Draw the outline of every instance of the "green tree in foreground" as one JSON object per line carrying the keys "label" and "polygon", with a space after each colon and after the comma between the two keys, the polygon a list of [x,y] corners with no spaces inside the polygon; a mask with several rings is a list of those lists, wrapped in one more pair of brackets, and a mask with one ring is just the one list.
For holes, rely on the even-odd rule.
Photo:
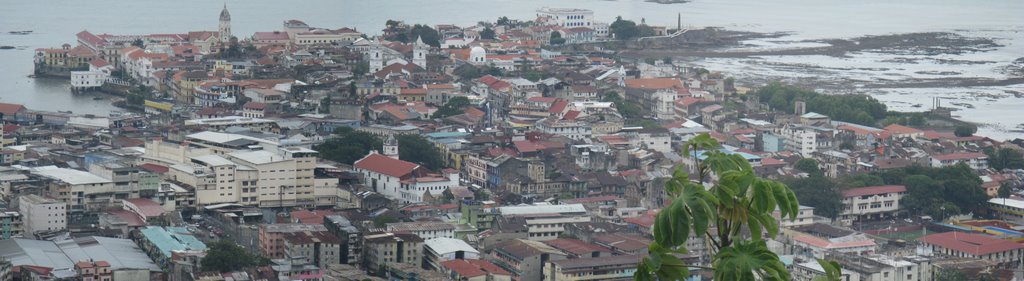
{"label": "green tree in foreground", "polygon": [[[653,229],[655,240],[649,247],[649,255],[642,260],[634,276],[635,280],[683,280],[689,277],[690,268],[701,268],[713,271],[714,280],[752,281],[757,280],[792,280],[790,274],[777,255],[768,249],[763,234],[774,238],[779,230],[779,223],[771,215],[777,208],[781,213],[783,219],[795,219],[799,208],[796,196],[785,184],[757,177],[748,162],[741,156],[718,151],[719,143],[706,134],[691,139],[683,150],[683,155],[695,158],[698,181],[692,180],[682,167],[678,167],[670,180],[666,183],[665,190],[673,200],[657,215]],[[686,242],[692,235],[704,236],[708,240],[714,254],[711,267],[689,265],[680,260],[676,254],[686,254]],[[827,273],[819,280],[839,280],[838,263],[819,261]],[[719,180],[708,189],[702,184],[714,174]],[[743,229],[749,229],[750,237],[743,236]],[[695,155],[700,151],[707,151],[700,155]]]}
{"label": "green tree in foreground", "polygon": [[231,241],[227,240],[221,240],[208,244],[207,255],[201,260],[201,266],[204,271],[228,272],[237,270],[256,265],[258,261],[257,258],[247,253],[242,247]]}

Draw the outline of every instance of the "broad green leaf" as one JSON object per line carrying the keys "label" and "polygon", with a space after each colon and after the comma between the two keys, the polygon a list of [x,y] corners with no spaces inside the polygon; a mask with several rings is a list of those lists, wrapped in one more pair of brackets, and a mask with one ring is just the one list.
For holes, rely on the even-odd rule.
{"label": "broad green leaf", "polygon": [[833,261],[828,261],[821,259],[816,260],[826,273],[826,274],[817,276],[812,279],[814,281],[841,281],[842,279],[841,266],[837,262]]}
{"label": "broad green leaf", "polygon": [[768,249],[764,241],[738,241],[731,246],[720,249],[720,252],[714,257],[713,266],[716,269],[714,273],[714,280],[756,281],[761,280],[772,280],[787,281],[791,279],[790,274],[776,255]]}

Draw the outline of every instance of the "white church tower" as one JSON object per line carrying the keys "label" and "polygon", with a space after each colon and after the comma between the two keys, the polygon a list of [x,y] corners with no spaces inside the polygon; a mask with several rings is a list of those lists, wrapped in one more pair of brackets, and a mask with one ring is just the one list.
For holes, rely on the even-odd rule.
{"label": "white church tower", "polygon": [[422,40],[422,38],[418,36],[416,41],[414,44],[413,57],[412,62],[417,65],[425,69],[427,68],[427,61],[426,56],[429,49],[429,45],[425,44]]}
{"label": "white church tower", "polygon": [[393,134],[390,134],[383,144],[383,153],[384,155],[394,159],[399,159],[399,145],[396,139]]}
{"label": "white church tower", "polygon": [[368,54],[369,58],[369,64],[370,74],[375,73],[383,69],[384,65],[384,56],[381,44],[376,40],[371,43],[371,46]]}
{"label": "white church tower", "polygon": [[219,21],[219,31],[220,41],[225,44],[230,42],[231,37],[231,25],[230,23],[231,19],[230,14],[227,9],[225,3],[223,9],[220,14]]}

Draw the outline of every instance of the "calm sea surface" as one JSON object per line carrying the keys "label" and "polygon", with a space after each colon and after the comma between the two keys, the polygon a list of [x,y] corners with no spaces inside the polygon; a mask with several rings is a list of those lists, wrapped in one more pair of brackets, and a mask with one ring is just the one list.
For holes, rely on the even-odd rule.
{"label": "calm sea surface", "polygon": [[[634,0],[603,1],[599,0],[567,0],[553,1],[531,0],[386,0],[364,1],[309,0],[295,1],[264,0],[226,1],[232,16],[232,26],[235,37],[249,37],[253,32],[278,30],[286,19],[301,19],[312,26],[333,28],[354,27],[365,33],[376,34],[387,19],[398,19],[413,23],[468,25],[481,20],[493,20],[500,16],[521,19],[533,19],[536,9],[544,6],[594,9],[597,19],[610,22],[617,16],[637,20],[643,18],[650,24],[675,26],[677,13],[681,13],[683,25],[724,27],[731,29],[767,32],[784,31],[793,32],[786,40],[828,38],[929,31],[982,32],[999,38],[1008,47],[985,58],[1007,65],[1015,56],[1024,57],[1020,43],[1024,35],[1024,1],[1014,0],[961,1],[941,0],[697,0],[683,4],[657,4]],[[0,102],[21,103],[33,109],[56,110],[71,110],[77,113],[104,114],[113,109],[108,99],[94,100],[92,95],[73,96],[68,89],[68,82],[57,79],[35,79],[26,77],[32,73],[32,49],[75,42],[74,34],[83,29],[96,33],[128,34],[141,33],[180,33],[197,30],[216,30],[222,1],[185,1],[45,0],[41,1],[6,1],[0,8],[0,45],[17,46],[17,50],[0,50]],[[774,69],[750,68],[740,60],[719,60],[705,62],[710,67],[720,66],[738,76],[764,73],[768,75],[791,75]],[[1018,134],[1005,132],[1014,122],[1002,122],[1007,113],[990,116],[980,113],[962,117],[969,120],[1001,125],[990,132],[1010,137]],[[837,58],[803,58],[804,61],[831,65],[845,63]],[[34,30],[31,35],[10,35],[7,31]],[[776,46],[786,47],[784,42],[753,42]],[[993,71],[980,71],[985,75],[999,76]],[[1018,111],[1015,119],[1024,119],[1024,114]],[[879,93],[881,99],[886,100],[887,93]],[[917,91],[914,95],[925,94],[929,91]]]}

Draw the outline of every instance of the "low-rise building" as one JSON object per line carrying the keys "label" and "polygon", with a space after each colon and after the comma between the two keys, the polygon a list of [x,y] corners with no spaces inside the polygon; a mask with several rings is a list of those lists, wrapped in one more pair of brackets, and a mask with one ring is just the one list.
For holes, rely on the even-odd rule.
{"label": "low-rise building", "polygon": [[541,242],[522,239],[514,239],[497,245],[486,258],[490,261],[511,273],[513,280],[546,280],[545,276],[544,266],[547,262],[567,259],[566,255],[560,251]]}
{"label": "low-rise building", "polygon": [[423,266],[428,269],[439,270],[442,268],[442,263],[446,261],[461,259],[480,259],[480,253],[473,247],[461,239],[447,238],[442,238],[429,239],[424,241],[423,262]]}
{"label": "low-rise building", "polygon": [[511,273],[492,263],[485,260],[473,260],[456,259],[447,261],[441,263],[442,268],[440,270],[444,275],[452,280],[479,281],[512,281]]}
{"label": "low-rise building", "polygon": [[138,198],[138,193],[133,194],[128,188],[116,188],[112,180],[84,171],[53,166],[34,167],[30,172],[53,180],[48,189],[48,194],[68,205],[69,213],[79,213],[89,211],[99,211],[104,208],[116,206],[117,199],[128,198]]}
{"label": "low-rise building", "polygon": [[931,248],[932,251],[937,254],[959,257],[993,261],[1002,264],[1019,264],[1024,256],[1024,244],[1016,243],[1012,241],[996,238],[981,234],[967,233],[955,231],[943,233],[933,234],[922,237],[917,240]]}
{"label": "low-rise building", "polygon": [[327,228],[322,224],[261,224],[259,227],[259,243],[261,252],[268,257],[274,259],[281,259],[286,257],[285,236],[290,233],[309,232],[327,232]]}
{"label": "low-rise building", "polygon": [[583,259],[573,259],[557,260],[546,263],[544,271],[550,273],[542,280],[551,281],[618,280],[631,279],[636,270],[636,266],[642,258],[642,256],[636,255],[622,255],[603,258]]}
{"label": "low-rise building", "polygon": [[840,219],[847,222],[858,221],[864,219],[868,220],[879,219],[894,216],[900,211],[899,202],[906,192],[906,187],[899,185],[888,185],[884,186],[878,186],[855,188],[843,190],[843,210],[840,214]]}
{"label": "low-rise building", "polygon": [[151,259],[155,260],[161,268],[167,269],[173,266],[173,253],[177,251],[197,251],[202,252],[207,249],[206,245],[198,239],[185,227],[169,227],[149,226],[132,232],[133,239]]}
{"label": "low-rise building", "polygon": [[567,205],[542,205],[512,206],[498,207],[498,213],[505,217],[521,217],[525,219],[528,230],[528,236],[530,240],[543,241],[557,239],[565,230],[564,225],[590,221],[590,217],[585,207],[581,204],[569,204]]}
{"label": "low-rise building", "polygon": [[932,155],[929,162],[931,166],[936,168],[952,166],[962,163],[964,163],[976,170],[988,169],[988,157],[986,154],[977,152],[964,152],[962,153],[956,153]]}
{"label": "low-rise building", "polygon": [[388,223],[386,226],[387,231],[392,232],[402,232],[414,234],[425,240],[429,240],[437,238],[455,238],[455,225],[443,222],[434,222],[424,221],[422,222],[408,222]]}

